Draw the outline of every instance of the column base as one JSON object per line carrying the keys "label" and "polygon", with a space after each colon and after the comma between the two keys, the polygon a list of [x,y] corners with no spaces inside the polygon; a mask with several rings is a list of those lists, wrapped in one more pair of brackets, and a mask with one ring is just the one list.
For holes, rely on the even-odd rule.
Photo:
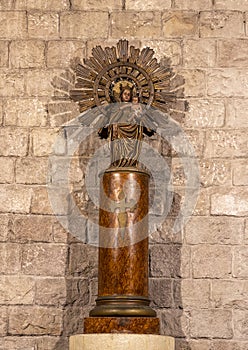
{"label": "column base", "polygon": [[90,316],[97,317],[156,317],[156,312],[149,306],[150,302],[149,298],[138,296],[114,295],[116,296],[104,296],[96,298],[96,307],[90,311]]}
{"label": "column base", "polygon": [[117,350],[115,349],[122,350],[175,350],[175,343],[174,338],[160,335],[152,335],[144,334],[140,335],[134,334],[83,334],[81,335],[75,335],[70,337],[70,343],[69,350]]}
{"label": "column base", "polygon": [[154,334],[158,335],[160,331],[160,327],[159,318],[155,317],[89,317],[84,319],[84,334],[99,333],[123,333],[144,334]]}

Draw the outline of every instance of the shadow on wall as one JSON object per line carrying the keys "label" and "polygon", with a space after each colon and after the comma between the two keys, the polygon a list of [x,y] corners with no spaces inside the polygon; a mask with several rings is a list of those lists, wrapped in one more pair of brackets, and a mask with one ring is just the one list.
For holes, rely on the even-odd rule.
{"label": "shadow on wall", "polygon": [[[71,177],[73,179],[71,196],[68,200],[68,212],[70,220],[69,226],[72,232],[77,232],[77,235],[80,239],[75,238],[72,234],[68,234],[68,251],[66,275],[66,301],[64,306],[63,329],[60,339],[52,350],[69,350],[69,336],[83,333],[83,319],[89,316],[89,312],[95,305],[95,300],[97,293],[98,247],[88,244],[91,240],[92,236],[91,231],[91,222],[88,218],[89,214],[95,223],[98,223],[98,209],[90,199],[87,194],[85,182],[86,166],[97,148],[99,141],[98,135],[90,135],[79,147],[78,154],[72,159],[71,166],[72,170]],[[74,210],[76,206],[79,209],[82,215],[86,218],[84,227],[78,226],[76,217],[74,221]]]}
{"label": "shadow on wall", "polygon": [[68,242],[68,256],[66,278],[66,302],[64,306],[63,331],[60,339],[52,350],[69,350],[69,336],[77,334],[83,333],[83,319],[88,316],[89,312],[93,307],[95,297],[97,292],[96,288],[97,284],[97,262],[98,252],[97,248],[81,242],[69,235]]}
{"label": "shadow on wall", "polygon": [[[191,348],[186,339],[186,335],[184,332],[185,317],[183,310],[181,292],[181,282],[187,266],[187,252],[183,252],[182,236],[181,232],[173,233],[173,227],[176,218],[180,210],[181,196],[177,193],[173,193],[173,200],[170,212],[163,224],[161,228],[153,233],[150,238],[150,273],[149,288],[150,292],[151,306],[155,309],[160,320],[160,334],[170,336],[176,338],[176,343],[175,350],[190,350]],[[182,253],[184,256],[182,260]]]}
{"label": "shadow on wall", "polygon": [[[190,350],[191,348],[186,339],[187,335],[185,331],[186,316],[183,310],[181,287],[182,279],[188,276],[189,263],[190,255],[183,245],[182,231],[174,231],[174,226],[181,216],[181,210],[184,204],[183,199],[185,192],[181,190],[185,185],[185,177],[183,173],[176,174],[173,164],[174,156],[177,164],[178,159],[178,155],[169,143],[165,139],[161,139],[161,153],[167,164],[169,171],[169,176],[168,181],[173,185],[168,187],[168,193],[167,198],[156,201],[155,212],[155,216],[164,211],[168,213],[165,219],[160,227],[150,234],[149,241],[150,250],[149,259],[149,265],[150,269],[149,274],[149,287],[151,304],[152,308],[156,310],[157,314],[160,319],[160,334],[170,336],[176,338],[176,343],[175,350]],[[150,189],[150,196],[152,195],[153,189],[153,184],[151,180]],[[153,198],[150,198],[150,203],[152,203]],[[180,185],[177,190],[176,185]],[[173,192],[169,192],[171,187]]]}

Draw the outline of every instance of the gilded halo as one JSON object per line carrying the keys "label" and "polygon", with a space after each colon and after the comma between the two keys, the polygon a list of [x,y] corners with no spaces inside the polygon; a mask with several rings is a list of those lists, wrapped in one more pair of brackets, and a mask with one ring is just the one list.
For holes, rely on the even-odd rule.
{"label": "gilded halo", "polygon": [[92,51],[92,57],[85,59],[83,64],[79,63],[76,68],[76,78],[74,88],[70,90],[70,98],[78,103],[80,112],[85,111],[90,108],[116,102],[120,102],[119,97],[120,85],[129,85],[139,97],[140,102],[146,105],[155,107],[165,112],[170,112],[178,114],[185,111],[185,107],[178,110],[176,100],[183,97],[182,79],[173,72],[172,68],[168,65],[161,65],[154,56],[154,50],[148,47],[141,49],[130,46],[127,40],[120,40],[116,46],[102,48],[101,46],[96,46]]}

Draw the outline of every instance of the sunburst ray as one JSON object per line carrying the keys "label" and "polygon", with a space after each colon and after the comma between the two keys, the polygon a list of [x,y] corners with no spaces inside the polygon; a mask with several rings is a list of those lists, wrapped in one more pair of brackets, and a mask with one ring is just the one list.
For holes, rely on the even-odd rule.
{"label": "sunburst ray", "polygon": [[[175,111],[176,100],[183,97],[184,86],[184,79],[180,76],[176,74],[170,66],[159,63],[154,55],[154,50],[148,47],[141,49],[130,46],[126,39],[119,41],[116,46],[102,48],[99,45],[92,49],[92,56],[88,59],[84,60],[84,64],[78,64],[76,71],[76,75],[74,87],[70,92],[70,97],[79,104],[80,111],[84,111],[95,106],[119,101],[117,87],[119,83],[132,85],[135,91],[140,96],[142,103],[152,106],[169,113],[184,113],[186,109],[179,105],[179,111]],[[64,83],[61,83],[62,88]]]}

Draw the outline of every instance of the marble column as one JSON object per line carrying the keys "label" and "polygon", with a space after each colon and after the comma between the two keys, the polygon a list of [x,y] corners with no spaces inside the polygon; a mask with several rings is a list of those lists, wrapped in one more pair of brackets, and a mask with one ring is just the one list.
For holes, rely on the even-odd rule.
{"label": "marble column", "polygon": [[99,229],[99,235],[98,296],[96,300],[96,306],[90,313],[90,317],[84,320],[84,333],[110,333],[114,331],[119,332],[159,334],[159,321],[154,310],[149,306],[150,302],[148,295],[148,221],[149,199],[149,174],[145,171],[133,169],[119,168],[106,171],[102,176],[100,196]]}

